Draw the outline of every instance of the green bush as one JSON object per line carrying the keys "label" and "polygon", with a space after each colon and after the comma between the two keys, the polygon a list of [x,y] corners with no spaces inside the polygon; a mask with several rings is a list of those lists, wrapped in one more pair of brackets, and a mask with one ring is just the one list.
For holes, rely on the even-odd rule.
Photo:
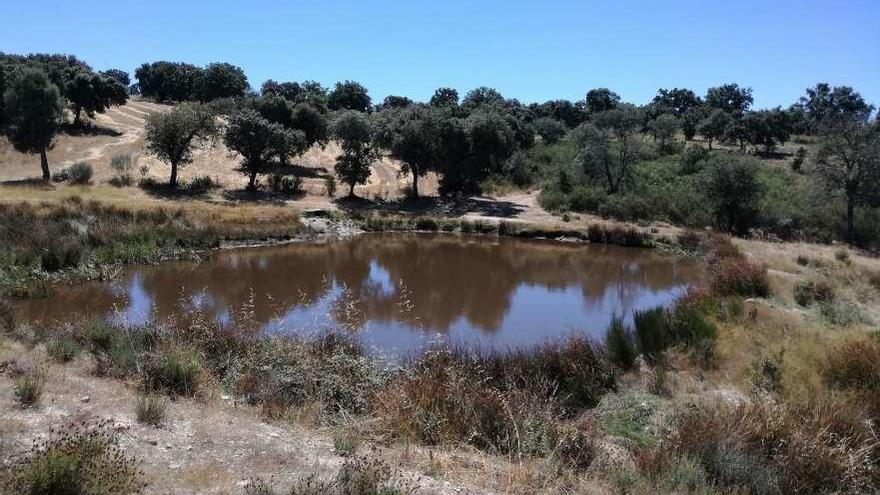
{"label": "green bush", "polygon": [[198,350],[184,346],[173,345],[168,348],[161,349],[158,354],[150,356],[144,367],[143,375],[144,385],[147,390],[164,392],[172,395],[191,396],[197,392],[201,383],[204,366],[202,357]]}
{"label": "green bush", "polygon": [[611,361],[625,371],[631,370],[635,367],[637,352],[620,317],[614,315],[606,332],[606,345]]}
{"label": "green bush", "polygon": [[28,407],[36,405],[41,398],[45,381],[45,376],[41,370],[30,370],[14,378],[13,390],[15,398],[22,407]]}
{"label": "green bush", "polygon": [[706,148],[700,145],[688,146],[681,155],[679,162],[679,174],[686,175],[695,174],[701,172],[709,158],[711,152]]}
{"label": "green bush", "polygon": [[794,287],[794,297],[796,302],[802,306],[809,306],[815,302],[826,303],[833,301],[835,294],[833,286],[825,280],[810,280],[797,283]]}
{"label": "green bush", "polygon": [[111,159],[111,167],[117,175],[112,182],[116,185],[121,186],[129,186],[133,184],[133,176],[134,162],[130,153],[114,155]]}
{"label": "green bush", "polygon": [[607,200],[607,195],[603,189],[595,187],[578,186],[574,188],[568,196],[567,204],[571,210],[581,212],[593,212],[599,210],[600,206],[604,204]]}
{"label": "green bush", "polygon": [[89,183],[93,175],[93,167],[87,162],[82,161],[80,162],[76,162],[67,169],[70,182],[74,184],[85,184]]}
{"label": "green bush", "polygon": [[59,363],[66,363],[75,359],[81,351],[81,347],[78,341],[71,335],[65,334],[51,340],[46,346],[47,352],[52,359]]}

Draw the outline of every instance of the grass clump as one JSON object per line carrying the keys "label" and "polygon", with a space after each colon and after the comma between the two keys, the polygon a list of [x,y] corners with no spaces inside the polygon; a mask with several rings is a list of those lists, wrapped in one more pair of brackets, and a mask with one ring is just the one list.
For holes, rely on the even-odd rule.
{"label": "grass clump", "polygon": [[136,417],[138,422],[154,426],[158,426],[163,423],[166,413],[167,405],[164,399],[159,395],[148,393],[141,393],[136,397],[135,410]]}
{"label": "grass clump", "polygon": [[621,317],[615,315],[612,319],[606,332],[605,344],[608,351],[609,357],[613,363],[623,370],[628,371],[634,368],[637,362],[638,353]]}
{"label": "grass clump", "polygon": [[704,316],[698,309],[683,302],[670,309],[660,307],[634,313],[635,340],[638,350],[649,364],[656,365],[662,360],[663,354],[670,347],[681,346],[686,350],[702,365],[709,366],[714,355],[714,347],[717,334],[717,327]]}
{"label": "grass clump", "polygon": [[823,303],[831,303],[835,298],[835,292],[833,286],[828,282],[824,280],[810,280],[797,283],[794,288],[794,297],[797,304],[804,307],[809,306],[816,302]]}
{"label": "grass clump", "polygon": [[751,262],[742,258],[730,258],[721,259],[713,268],[711,287],[714,293],[720,296],[734,296],[767,298],[770,294],[770,286],[766,267]]}
{"label": "grass clump", "polygon": [[865,408],[875,422],[880,420],[880,340],[868,338],[849,341],[832,349],[828,354],[824,375],[826,381],[831,388],[848,392],[856,397],[858,404]]}
{"label": "grass clump", "polygon": [[89,183],[93,175],[94,171],[92,165],[83,161],[75,163],[67,168],[68,179],[71,183],[80,185]]}
{"label": "grass clump", "polygon": [[29,453],[9,469],[4,493],[40,495],[130,494],[139,492],[143,485],[138,463],[134,458],[123,453],[108,423],[89,424],[83,423],[52,431],[48,439],[36,442]]}
{"label": "grass clump", "polygon": [[134,166],[135,164],[130,153],[125,153],[123,154],[116,154],[111,159],[111,168],[116,173],[116,177],[111,180],[111,183],[118,186],[130,186],[134,183],[133,174]]}
{"label": "grass clump", "polygon": [[42,370],[34,369],[25,372],[14,378],[13,391],[16,401],[23,407],[31,407],[37,405],[42,395],[45,382],[45,376]]}
{"label": "grass clump", "polygon": [[50,340],[46,347],[48,355],[57,363],[67,363],[76,359],[82,350],[82,347],[75,337],[69,334],[64,334]]}
{"label": "grass clump", "polygon": [[175,396],[192,396],[196,394],[202,381],[202,377],[204,366],[203,359],[198,350],[187,346],[179,345],[173,345],[167,348],[160,349],[157,353],[148,357],[144,366],[143,379],[145,387],[149,390],[160,391]]}
{"label": "grass clump", "polygon": [[332,431],[332,437],[334,450],[339,456],[348,457],[355,455],[361,444],[361,438],[358,432],[353,428],[349,426],[339,426]]}
{"label": "grass clump", "polygon": [[752,402],[734,406],[721,404],[703,403],[680,412],[674,420],[666,445],[671,454],[689,457],[699,462],[713,484],[724,490],[760,493],[864,493],[880,481],[876,467],[878,448],[870,430],[853,412],[849,405],[834,400],[803,409],[757,398]]}
{"label": "grass clump", "polygon": [[139,370],[143,355],[147,349],[151,348],[157,339],[156,331],[153,327],[135,328],[129,328],[118,325],[114,325],[104,320],[94,320],[83,329],[84,339],[96,365],[95,371],[98,376],[107,376],[122,377],[130,375]]}

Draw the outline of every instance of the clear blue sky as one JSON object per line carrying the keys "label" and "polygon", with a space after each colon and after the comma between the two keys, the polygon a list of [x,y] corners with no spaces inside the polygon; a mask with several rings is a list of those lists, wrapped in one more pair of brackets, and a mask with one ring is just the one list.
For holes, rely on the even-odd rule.
{"label": "clear blue sky", "polygon": [[76,54],[98,69],[121,68],[130,72],[142,62],[162,59],[200,64],[224,60],[243,67],[255,89],[266,79],[287,80],[315,79],[329,86],[337,80],[354,79],[367,86],[375,102],[392,93],[425,101],[437,86],[454,86],[461,93],[480,85],[495,86],[502,94],[528,102],[558,98],[581,99],[588,88],[606,86],[635,104],[648,102],[659,87],[688,87],[703,95],[707,87],[733,81],[753,88],[757,107],[788,105],[802,95],[805,88],[821,81],[854,86],[870,102],[880,105],[880,0],[741,0],[733,2],[697,1],[438,1],[261,1],[73,1],[7,0],[0,10],[0,52],[63,52]]}

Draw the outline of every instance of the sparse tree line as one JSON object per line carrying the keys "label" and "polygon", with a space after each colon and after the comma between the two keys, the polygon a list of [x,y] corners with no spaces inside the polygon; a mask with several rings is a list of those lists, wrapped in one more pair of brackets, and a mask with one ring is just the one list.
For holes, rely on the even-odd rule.
{"label": "sparse tree line", "polygon": [[0,134],[4,134],[18,151],[40,155],[43,180],[49,180],[50,175],[46,151],[51,148],[55,135],[66,121],[66,110],[72,114],[74,126],[80,127],[85,125],[83,115],[92,118],[98,113],[102,113],[112,105],[121,105],[127,101],[128,75],[122,70],[95,71],[87,64],[74,56],[66,55],[33,54],[25,56],[0,54]]}
{"label": "sparse tree line", "polygon": [[[675,156],[683,150],[682,142],[700,136],[710,151],[720,142],[730,150],[770,157],[794,135],[817,135],[818,150],[809,157],[812,174],[846,203],[846,236],[855,237],[855,209],[880,205],[879,125],[871,117],[873,109],[853,88],[819,83],[789,108],[754,110],[752,90],[732,83],[710,88],[702,98],[687,88],[660,89],[652,101],[644,106],[629,104],[608,88],[591,89],[581,101],[554,100],[526,105],[486,86],[473,89],[460,98],[455,88],[438,88],[426,104],[393,94],[375,104],[364,85],[346,80],[329,89],[314,81],[292,82],[265,81],[258,92],[252,90],[242,68],[223,62],[200,67],[189,64],[161,61],[140,65],[129,91],[160,101],[181,102],[170,112],[148,116],[146,128],[146,150],[171,166],[170,187],[176,187],[179,167],[191,162],[194,149],[201,141],[218,139],[239,156],[239,170],[248,177],[248,189],[257,189],[259,175],[276,173],[312,147],[336,141],[341,147],[334,171],[353,196],[355,185],[367,183],[374,163],[386,155],[398,160],[412,180],[411,195],[418,196],[418,178],[430,172],[438,173],[441,195],[468,195],[481,192],[487,181],[502,180],[521,186],[538,185],[565,201],[544,201],[549,208],[594,211],[600,203],[629,201],[637,190],[634,167],[656,156]],[[3,93],[0,120],[4,133],[19,151],[41,154],[44,179],[49,177],[45,154],[69,112],[80,126],[82,113],[90,117],[126,100],[127,74],[117,69],[98,73],[74,57],[57,55],[1,56],[0,61],[0,89]],[[695,187],[724,194],[736,190],[740,196],[713,206],[717,225],[736,232],[751,229],[759,208],[753,164],[728,159]],[[574,150],[555,171],[545,168],[560,157],[546,151],[554,147]],[[699,166],[701,151],[689,149],[680,157],[685,166]],[[808,155],[802,147],[793,164],[800,168]],[[599,200],[580,186],[602,191]]]}

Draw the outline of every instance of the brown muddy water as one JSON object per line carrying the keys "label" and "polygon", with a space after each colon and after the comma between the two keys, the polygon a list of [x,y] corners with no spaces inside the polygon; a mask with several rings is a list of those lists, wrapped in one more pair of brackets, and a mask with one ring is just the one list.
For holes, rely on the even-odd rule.
{"label": "brown muddy water", "polygon": [[653,250],[492,237],[413,234],[368,234],[350,239],[325,243],[298,243],[280,246],[219,251],[203,262],[168,262],[155,266],[131,267],[114,281],[58,288],[50,298],[19,301],[16,315],[35,324],[49,325],[79,319],[102,317],[137,325],[152,320],[164,321],[197,312],[225,323],[243,318],[267,332],[307,335],[334,329],[353,333],[372,351],[389,356],[412,353],[438,342],[501,348],[523,347],[580,332],[600,340],[613,314],[631,320],[633,311],[671,304],[699,275],[698,267]]}

